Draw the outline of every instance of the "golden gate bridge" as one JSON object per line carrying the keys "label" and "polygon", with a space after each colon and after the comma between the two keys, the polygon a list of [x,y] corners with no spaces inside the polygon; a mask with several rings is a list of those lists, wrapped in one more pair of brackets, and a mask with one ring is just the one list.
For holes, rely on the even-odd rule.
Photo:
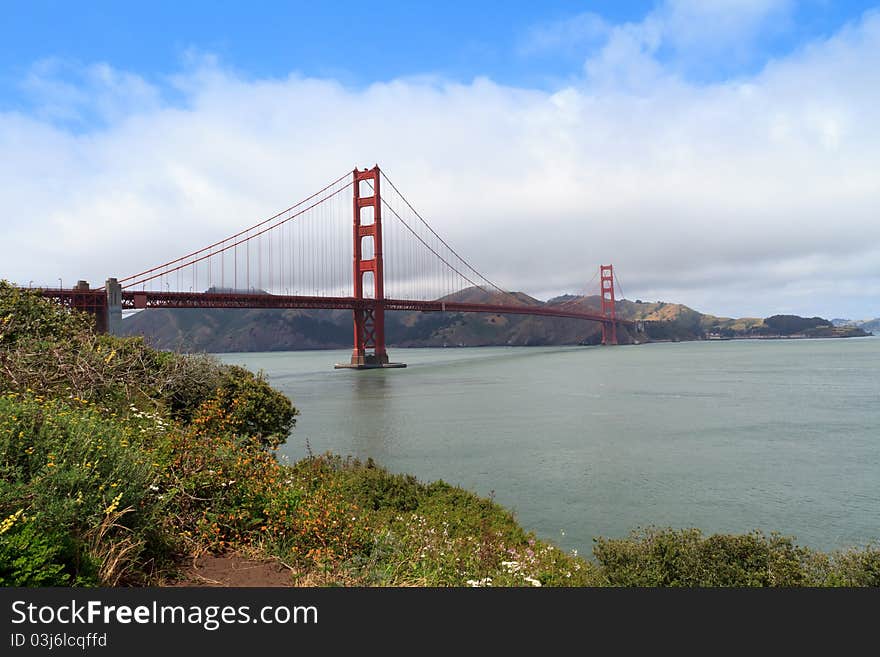
{"label": "golden gate bridge", "polygon": [[[109,278],[103,287],[92,288],[82,280],[73,289],[43,288],[40,293],[66,305],[93,314],[99,331],[118,332],[124,310],[159,308],[349,309],[353,318],[353,350],[350,362],[336,367],[363,369],[405,366],[389,360],[385,340],[385,311],[514,314],[581,319],[602,324],[602,345],[617,345],[617,328],[621,325],[641,330],[641,323],[617,318],[613,265],[599,265],[599,309],[592,312],[570,302],[539,306],[496,285],[456,251],[429,224],[377,165],[370,169],[354,169],[298,203],[235,234],[180,257],[123,278]],[[491,303],[469,301],[467,292],[475,288],[487,292]]]}

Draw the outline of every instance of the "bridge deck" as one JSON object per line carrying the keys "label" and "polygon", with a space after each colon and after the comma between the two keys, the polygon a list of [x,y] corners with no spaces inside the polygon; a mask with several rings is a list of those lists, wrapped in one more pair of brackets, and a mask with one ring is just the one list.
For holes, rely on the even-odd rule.
{"label": "bridge deck", "polygon": [[[357,299],[353,297],[331,297],[235,293],[193,293],[150,291],[139,292],[126,290],[122,292],[123,307],[128,309],[147,308],[246,308],[269,309],[273,308],[288,309],[358,309],[375,307],[376,303],[373,299]],[[424,312],[448,312],[513,314],[570,318],[609,323],[611,319],[598,313],[585,312],[558,306],[542,306],[464,303],[438,300],[432,301],[385,299],[384,304],[385,310]],[[618,324],[635,325],[634,321],[615,319]]]}
{"label": "bridge deck", "polygon": [[[169,308],[203,308],[278,309],[365,309],[375,307],[376,303],[373,299],[357,299],[353,297],[330,297],[291,295],[277,295],[262,293],[221,293],[142,291],[123,290],[122,295],[122,309]],[[486,313],[570,318],[611,324],[611,319],[598,313],[585,312],[561,306],[541,306],[465,303],[439,300],[431,301],[385,299],[384,306],[386,311]],[[75,298],[79,299],[86,295],[104,296],[104,290],[42,289],[42,295],[69,301]],[[615,318],[614,322],[624,325],[633,326],[638,322]]]}

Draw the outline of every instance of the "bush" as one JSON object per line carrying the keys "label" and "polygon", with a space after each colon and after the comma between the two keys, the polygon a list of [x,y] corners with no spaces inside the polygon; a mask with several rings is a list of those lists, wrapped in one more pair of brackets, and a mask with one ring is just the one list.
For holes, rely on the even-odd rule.
{"label": "bush", "polygon": [[873,546],[869,545],[862,549],[852,549],[835,552],[831,554],[814,553],[810,561],[809,585],[815,586],[838,587],[880,587],[880,546]]}
{"label": "bush", "polygon": [[218,418],[217,411],[222,408],[222,420],[224,429],[235,434],[250,436],[259,442],[262,446],[273,449],[284,443],[295,424],[295,417],[298,413],[287,396],[273,389],[267,382],[262,374],[256,375],[243,368],[235,366],[227,366],[223,371],[220,384],[213,398],[217,404],[211,411]]}
{"label": "bush", "polygon": [[0,586],[11,586],[30,587],[67,585],[70,581],[70,575],[66,572],[61,553],[61,536],[54,535],[29,517],[24,515],[22,509],[10,515],[0,524]]}
{"label": "bush", "polygon": [[769,537],[760,532],[743,535],[716,534],[706,537],[697,529],[678,530],[651,528],[635,532],[627,539],[596,539],[593,553],[600,565],[604,577],[611,586],[670,587],[710,587],[731,586],[735,587],[796,586],[811,584],[815,578],[811,573],[811,565],[814,561],[814,553],[793,543],[793,539],[773,534]]}
{"label": "bush", "polygon": [[0,279],[0,349],[10,349],[23,342],[32,343],[50,343],[71,335],[81,333],[88,330],[93,322],[89,316],[47,301],[32,290],[22,289]]}
{"label": "bush", "polygon": [[[109,584],[137,580],[145,563],[160,556],[162,542],[156,526],[161,507],[150,489],[156,475],[142,447],[145,436],[158,429],[151,420],[120,423],[89,404],[76,400],[69,402],[10,394],[0,399],[0,516],[7,517],[20,513],[28,520],[7,537],[9,545],[30,535],[30,551],[7,577],[34,580],[44,576],[82,584]],[[37,533],[30,528],[36,526],[49,543],[33,540]]]}
{"label": "bush", "polygon": [[0,281],[0,365],[2,390],[24,393],[29,390],[46,396],[77,397],[99,404],[122,415],[133,405],[140,409],[150,409],[186,423],[191,421],[203,403],[214,397],[228,412],[228,430],[257,437],[268,446],[276,446],[284,441],[295,423],[296,411],[287,397],[271,388],[262,375],[255,375],[243,368],[224,365],[209,356],[160,352],[151,348],[139,337],[123,338],[93,333],[89,315],[67,309],[37,295],[35,291],[22,290]]}

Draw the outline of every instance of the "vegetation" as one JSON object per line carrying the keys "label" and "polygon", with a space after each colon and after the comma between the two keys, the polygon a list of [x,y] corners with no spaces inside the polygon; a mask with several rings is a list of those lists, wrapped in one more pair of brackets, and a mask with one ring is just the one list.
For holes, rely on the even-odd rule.
{"label": "vegetation", "polygon": [[764,319],[765,326],[771,331],[781,335],[789,335],[798,333],[802,333],[810,329],[821,327],[829,327],[833,324],[828,320],[818,317],[806,318],[793,315],[775,315]]}
{"label": "vegetation", "polygon": [[880,586],[880,549],[852,550],[829,555],[797,546],[792,538],[776,535],[767,536],[759,532],[745,535],[713,535],[706,537],[697,529],[675,530],[654,528],[635,532],[628,539],[597,539],[593,553],[601,565],[606,582],[613,586],[739,587],[794,586]]}
{"label": "vegetation", "polygon": [[508,510],[445,482],[423,483],[410,476],[390,473],[372,463],[321,454],[289,465],[275,454],[294,426],[297,409],[260,376],[207,358],[153,351],[139,339],[94,335],[87,318],[0,282],[0,586],[163,584],[175,577],[183,560],[202,554],[234,551],[254,558],[272,558],[290,567],[292,583],[362,585],[473,586],[880,586],[880,550],[872,547],[829,555],[799,547],[788,537],[705,535],[696,530],[649,529],[625,539],[597,539],[592,561],[562,550],[522,530]]}

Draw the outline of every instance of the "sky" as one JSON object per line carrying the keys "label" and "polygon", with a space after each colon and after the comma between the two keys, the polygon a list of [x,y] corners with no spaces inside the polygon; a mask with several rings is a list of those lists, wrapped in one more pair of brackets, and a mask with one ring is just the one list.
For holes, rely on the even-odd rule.
{"label": "sky", "polygon": [[307,196],[348,169],[379,163],[436,230],[492,280],[540,298],[584,290],[600,263],[613,262],[626,298],[684,303],[700,311],[725,316],[765,316],[778,313],[854,318],[880,317],[880,8],[877,3],[816,0],[658,0],[651,2],[228,2],[74,3],[4,0],[0,29],[0,229],[0,277],[27,285],[121,277],[174,258],[245,227]]}

